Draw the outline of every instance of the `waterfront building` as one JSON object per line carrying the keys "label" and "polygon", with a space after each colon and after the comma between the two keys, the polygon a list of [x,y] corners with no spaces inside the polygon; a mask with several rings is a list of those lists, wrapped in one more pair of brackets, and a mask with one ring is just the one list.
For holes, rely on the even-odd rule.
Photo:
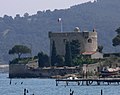
{"label": "waterfront building", "polygon": [[56,49],[57,54],[61,56],[65,56],[65,52],[66,52],[65,50],[66,42],[72,42],[72,40],[78,40],[80,44],[80,54],[86,54],[84,53],[88,54],[90,51],[92,56],[93,52],[95,54],[97,50],[98,46],[97,37],[97,33],[95,29],[92,30],[94,31],[79,31],[81,30],[77,27],[73,30],[75,31],[67,32],[49,32],[50,44],[50,54],[51,56],[52,46],[54,41]]}

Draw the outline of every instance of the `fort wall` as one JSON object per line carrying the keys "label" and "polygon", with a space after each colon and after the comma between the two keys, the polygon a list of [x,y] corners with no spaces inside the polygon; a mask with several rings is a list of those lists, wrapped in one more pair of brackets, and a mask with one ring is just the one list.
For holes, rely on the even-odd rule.
{"label": "fort wall", "polygon": [[80,72],[81,72],[81,68],[77,67],[60,67],[54,68],[56,67],[52,68],[51,67],[45,68],[38,68],[36,69],[27,67],[25,64],[10,64],[9,67],[9,78],[33,78],[37,77],[42,78],[52,78],[54,76],[59,76],[57,75],[62,76],[64,76],[68,74],[74,74]]}
{"label": "fort wall", "polygon": [[70,42],[72,42],[72,40],[78,40],[80,43],[80,53],[87,52],[96,51],[98,46],[97,41],[97,32],[95,31],[91,32],[66,32],[60,33],[62,32],[58,33],[49,32],[50,44],[50,55],[51,55],[53,40],[55,43],[56,50],[58,55],[60,55],[64,56],[65,54],[65,46],[67,41]]}

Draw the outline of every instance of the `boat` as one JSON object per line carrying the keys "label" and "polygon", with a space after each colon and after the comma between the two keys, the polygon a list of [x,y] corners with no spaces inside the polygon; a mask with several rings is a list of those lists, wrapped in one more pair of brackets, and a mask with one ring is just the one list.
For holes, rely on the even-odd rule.
{"label": "boat", "polygon": [[103,68],[103,70],[101,70],[100,75],[103,77],[112,76],[113,75],[117,75],[120,70],[120,68],[118,67],[116,68]]}

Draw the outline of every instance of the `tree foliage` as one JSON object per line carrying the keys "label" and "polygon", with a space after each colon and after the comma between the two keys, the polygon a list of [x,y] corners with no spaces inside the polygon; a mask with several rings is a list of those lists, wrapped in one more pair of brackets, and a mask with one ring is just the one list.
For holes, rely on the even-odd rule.
{"label": "tree foliage", "polygon": [[56,52],[55,41],[53,41],[51,54],[51,66],[54,66],[56,63],[56,59],[57,53]]}
{"label": "tree foliage", "polygon": [[103,48],[104,47],[99,45],[97,51],[101,53],[102,53]]}
{"label": "tree foliage", "polygon": [[84,64],[92,64],[96,62],[95,60],[88,58],[85,57],[81,55],[79,55],[79,56],[73,59],[73,65],[75,66],[79,66],[77,65],[82,66]]}
{"label": "tree foliage", "polygon": [[50,66],[49,63],[49,56],[48,55],[43,53],[44,52],[40,52],[39,54],[38,52],[38,61],[39,67],[46,67]]}
{"label": "tree foliage", "polygon": [[114,31],[118,32],[116,33],[119,34],[120,34],[120,27]]}
{"label": "tree foliage", "polygon": [[113,46],[117,46],[120,45],[120,26],[117,30],[116,28],[117,36],[112,39]]}
{"label": "tree foliage", "polygon": [[59,66],[64,66],[64,58],[62,56],[58,55],[56,57],[56,62],[55,66],[61,67]]}
{"label": "tree foliage", "polygon": [[18,55],[18,59],[20,59],[22,54],[24,54],[31,53],[31,49],[26,46],[22,45],[16,45],[11,49],[9,50],[9,54],[17,54]]}
{"label": "tree foliage", "polygon": [[66,50],[65,55],[65,66],[72,66],[72,58],[71,53],[70,44],[71,43],[67,42],[66,43],[65,52]]}
{"label": "tree foliage", "polygon": [[79,55],[80,53],[80,44],[79,40],[72,40],[72,42],[70,42],[70,46],[72,59],[73,59]]}
{"label": "tree foliage", "polygon": [[113,41],[113,46],[117,46],[120,45],[120,34],[118,34],[114,39],[113,37],[112,43]]}
{"label": "tree foliage", "polygon": [[73,60],[75,58],[79,55],[80,55],[80,44],[78,40],[73,40],[70,42],[66,42],[66,47],[65,51],[66,49],[65,58],[65,65],[68,66],[73,66],[74,65]]}

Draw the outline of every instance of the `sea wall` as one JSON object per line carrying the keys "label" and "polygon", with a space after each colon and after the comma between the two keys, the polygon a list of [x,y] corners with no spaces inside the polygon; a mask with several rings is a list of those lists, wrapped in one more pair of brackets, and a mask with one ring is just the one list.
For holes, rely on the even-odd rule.
{"label": "sea wall", "polygon": [[19,78],[33,78],[37,77],[42,78],[52,78],[54,76],[61,75],[59,76],[64,76],[68,74],[73,74],[78,73],[82,70],[78,67],[61,67],[57,68],[57,67],[52,68],[54,67],[50,68],[52,67],[44,68],[35,68],[37,69],[33,68],[30,68],[28,67],[24,64],[10,64],[9,67],[9,78],[16,78],[14,77]]}

